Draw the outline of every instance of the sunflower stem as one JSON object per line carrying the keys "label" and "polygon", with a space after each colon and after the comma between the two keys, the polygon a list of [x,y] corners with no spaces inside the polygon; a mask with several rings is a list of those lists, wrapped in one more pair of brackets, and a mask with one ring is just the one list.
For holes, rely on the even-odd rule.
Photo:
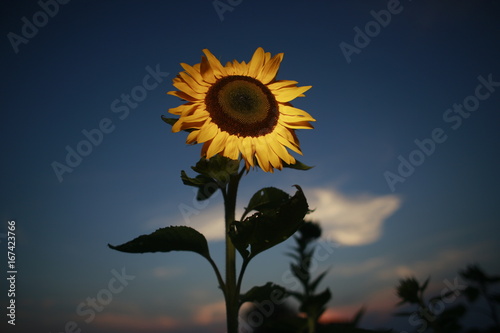
{"label": "sunflower stem", "polygon": [[226,306],[227,326],[227,333],[238,333],[238,321],[239,299],[239,292],[236,277],[236,252],[235,247],[229,235],[229,230],[231,225],[235,220],[235,211],[238,186],[242,173],[233,175],[231,174],[226,193],[223,192],[225,208],[225,230],[226,252],[226,268],[225,295]]}

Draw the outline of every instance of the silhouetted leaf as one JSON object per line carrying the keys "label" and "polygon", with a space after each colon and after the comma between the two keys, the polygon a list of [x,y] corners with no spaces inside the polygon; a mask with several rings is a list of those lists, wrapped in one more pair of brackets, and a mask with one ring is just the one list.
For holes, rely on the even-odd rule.
{"label": "silhouetted leaf", "polygon": [[419,295],[420,287],[418,281],[413,277],[408,277],[410,278],[401,279],[398,286],[396,287],[397,295],[403,300],[397,304],[399,305],[406,303],[404,302],[413,303],[419,303]]}
{"label": "silhouetted leaf", "polygon": [[466,297],[469,302],[473,302],[476,301],[480,294],[480,292],[478,288],[471,286],[467,286],[463,291]]}
{"label": "silhouetted leaf", "polygon": [[195,166],[191,167],[194,171],[198,173],[214,180],[222,187],[226,185],[229,182],[230,176],[238,173],[239,165],[240,164],[239,160],[233,160],[218,154],[208,159],[202,158],[197,162]]}
{"label": "silhouetted leaf", "polygon": [[300,187],[296,185],[298,190],[293,197],[288,196],[286,197],[277,191],[271,190],[273,194],[268,196],[271,191],[266,191],[264,195],[259,196],[262,200],[255,199],[249,207],[253,207],[258,212],[246,218],[242,221],[235,221],[231,226],[229,234],[235,246],[244,258],[253,257],[259,253],[268,249],[284,241],[294,234],[303,223],[303,219],[308,211],[308,206],[307,201]]}
{"label": "silhouetted leaf", "polygon": [[163,252],[178,251],[189,251],[197,253],[208,259],[210,256],[207,241],[203,235],[197,231],[187,226],[171,226],[159,229],[148,235],[142,235],[126,243],[116,246],[108,244],[110,248],[118,251],[130,253]]}
{"label": "silhouetted leaf", "polygon": [[430,280],[430,277],[428,277],[425,281],[420,288],[420,291],[423,293],[427,287]]}
{"label": "silhouetted leaf", "polygon": [[366,312],[366,308],[365,307],[361,307],[356,313],[352,321],[351,321],[354,326],[357,326],[360,322],[362,317],[365,313]]}
{"label": "silhouetted leaf", "polygon": [[313,280],[310,284],[310,289],[313,293],[317,286],[325,276],[327,274],[328,270],[326,270]]}
{"label": "silhouetted leaf", "polygon": [[310,275],[308,270],[306,269],[301,265],[293,264],[293,262],[290,266],[291,270],[295,277],[301,281],[304,285],[307,284],[310,278]]}
{"label": "silhouetted leaf", "polygon": [[[172,126],[177,122],[179,118],[172,118],[166,117],[162,115],[161,118],[164,122]],[[191,132],[195,129],[186,129],[183,131],[187,132]]]}
{"label": "silhouetted leaf", "polygon": [[313,166],[308,166],[297,160],[296,159],[296,163],[292,164],[283,163],[283,165],[284,167],[298,170],[308,170],[313,168]]}
{"label": "silhouetted leaf", "polygon": [[268,187],[260,190],[253,195],[249,202],[248,207],[246,207],[243,216],[245,216],[250,212],[254,210],[262,212],[268,210],[277,209],[290,198],[289,194],[279,189],[272,187]]}
{"label": "silhouetted leaf", "polygon": [[273,302],[280,301],[287,296],[287,292],[285,288],[270,282],[269,282],[264,285],[260,286],[256,286],[252,288],[244,294],[240,296],[241,303],[248,302],[259,302],[259,303],[264,301],[269,300]]}
{"label": "silhouetted leaf", "polygon": [[190,186],[197,187],[198,189],[196,200],[200,201],[205,200],[209,198],[216,192],[219,187],[215,180],[211,178],[204,175],[198,175],[194,178],[189,177],[183,169],[181,172],[181,179],[184,184]]}
{"label": "silhouetted leaf", "polygon": [[393,314],[393,316],[406,317],[408,317],[414,314],[415,313],[417,312],[414,311],[412,312],[398,312]]}
{"label": "silhouetted leaf", "polygon": [[492,300],[498,303],[500,303],[500,294],[492,294],[490,297]]}
{"label": "silhouetted leaf", "polygon": [[309,317],[318,318],[324,312],[326,303],[331,299],[331,293],[329,289],[326,290],[319,294],[311,296],[305,298],[300,307],[300,311],[306,313]]}

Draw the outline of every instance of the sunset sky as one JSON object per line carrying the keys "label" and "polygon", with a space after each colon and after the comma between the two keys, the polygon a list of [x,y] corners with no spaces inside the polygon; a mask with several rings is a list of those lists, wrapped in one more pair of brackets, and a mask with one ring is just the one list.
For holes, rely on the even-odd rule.
{"label": "sunset sky", "polygon": [[[78,329],[89,333],[224,332],[224,300],[210,265],[199,255],[184,252],[136,254],[121,253],[108,248],[169,225],[189,225],[206,235],[213,257],[223,271],[223,201],[220,193],[202,204],[196,202],[194,189],[181,184],[180,173],[198,162],[201,145],[187,146],[185,132],[175,133],[160,118],[183,101],[165,93],[173,89],[172,80],[182,68],[179,63],[198,64],[206,47],[222,61],[248,61],[257,47],[284,56],[277,78],[313,86],[304,96],[293,101],[294,106],[309,112],[316,120],[314,130],[297,131],[304,156],[293,155],[314,169],[307,171],[285,169],[271,174],[254,169],[242,179],[237,206],[241,214],[251,195],[264,186],[275,186],[293,195],[295,183],[303,188],[314,218],[324,229],[317,251],[321,251],[314,274],[330,269],[319,289],[329,287],[334,294],[324,318],[350,318],[362,305],[368,309],[361,323],[364,328],[392,328],[397,331],[416,329],[406,319],[391,316],[398,309],[395,288],[400,278],[414,275],[423,282],[430,275],[429,295],[439,294],[466,264],[476,263],[492,274],[500,274],[500,212],[498,204],[500,153],[500,2],[496,0],[474,1],[265,1],[261,0],[171,1],[6,1],[1,2],[2,61],[0,142],[2,161],[0,180],[0,238],[2,277],[7,269],[7,221],[16,221],[16,326],[7,325],[5,313],[0,326],[2,332],[62,332]],[[256,257],[247,268],[242,290],[271,281],[290,289],[297,285],[289,273],[290,258],[284,255],[294,243],[291,239]],[[0,280],[2,312],[8,302],[6,278]],[[103,300],[92,309],[88,300],[93,298]]]}

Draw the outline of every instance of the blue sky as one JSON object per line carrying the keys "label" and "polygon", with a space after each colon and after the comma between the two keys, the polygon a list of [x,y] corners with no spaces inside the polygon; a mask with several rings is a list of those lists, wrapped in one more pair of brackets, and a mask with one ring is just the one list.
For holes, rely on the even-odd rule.
{"label": "blue sky", "polygon": [[[105,244],[118,244],[163,226],[181,224],[193,226],[206,234],[217,263],[223,257],[221,195],[209,200],[206,207],[197,206],[192,189],[182,185],[179,175],[198,160],[200,146],[186,146],[185,133],[173,134],[160,117],[181,101],[164,93],[173,89],[170,81],[182,69],[179,63],[197,64],[205,47],[222,61],[248,60],[259,45],[273,54],[285,53],[278,77],[314,87],[292,104],[316,117],[315,130],[298,131],[304,156],[298,159],[316,168],[306,172],[287,170],[273,174],[253,171],[242,180],[238,206],[242,208],[253,193],[264,186],[275,186],[293,194],[292,184],[300,183],[324,230],[323,248],[332,250],[326,259],[318,262],[318,270],[332,268],[323,284],[334,292],[327,314],[333,318],[350,316],[364,304],[368,310],[362,325],[410,330],[408,322],[390,316],[395,309],[394,287],[399,278],[412,274],[422,280],[432,275],[430,290],[439,293],[467,263],[478,263],[488,272],[499,273],[499,213],[498,207],[500,134],[498,130],[500,97],[499,1],[428,1],[220,1],[232,8],[218,13],[212,1],[74,1],[65,2],[43,1],[1,2],[2,59],[0,143],[2,157],[0,233],[6,234],[8,220],[16,220],[17,310],[16,328],[0,323],[11,332],[63,332],[69,322],[86,332],[170,332],[221,331],[224,326],[223,298],[210,267],[201,257],[188,253],[130,255],[111,250]],[[255,258],[248,268],[243,289],[270,281],[289,287],[287,251],[292,242],[286,242]],[[91,317],[85,301],[99,296],[106,304]],[[87,155],[67,166],[68,149],[79,149]],[[185,219],[178,207],[191,206],[200,212]],[[57,176],[52,165],[56,162],[73,169]],[[85,145],[86,133],[96,133],[98,127],[103,136],[94,135],[95,145]],[[1,280],[1,304],[7,303],[5,278]],[[129,277],[120,288],[116,275]],[[5,238],[0,238],[2,251],[7,252]],[[413,170],[399,164],[414,163]]]}

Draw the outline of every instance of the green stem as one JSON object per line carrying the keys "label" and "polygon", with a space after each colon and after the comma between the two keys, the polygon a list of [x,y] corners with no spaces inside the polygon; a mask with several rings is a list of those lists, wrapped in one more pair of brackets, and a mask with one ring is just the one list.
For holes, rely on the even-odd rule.
{"label": "green stem", "polygon": [[309,314],[307,318],[308,324],[308,333],[315,333],[316,331],[316,318],[310,315]]}
{"label": "green stem", "polygon": [[243,276],[245,272],[246,268],[252,257],[248,257],[244,259],[240,271],[237,284],[237,290],[239,294],[239,291],[240,293]]}
{"label": "green stem", "polygon": [[217,278],[220,287],[224,294],[225,296],[226,291],[226,287],[221,275],[219,271],[217,266],[211,257],[206,257],[206,258],[209,262],[213,268]]}
{"label": "green stem", "polygon": [[235,215],[236,201],[238,186],[242,173],[237,174],[231,175],[227,188],[227,192],[223,191],[225,210],[225,230],[226,252],[226,270],[225,293],[227,324],[227,333],[238,333],[238,321],[239,299],[239,292],[237,287],[236,274],[236,251],[229,235],[229,230],[231,225],[235,220]]}

